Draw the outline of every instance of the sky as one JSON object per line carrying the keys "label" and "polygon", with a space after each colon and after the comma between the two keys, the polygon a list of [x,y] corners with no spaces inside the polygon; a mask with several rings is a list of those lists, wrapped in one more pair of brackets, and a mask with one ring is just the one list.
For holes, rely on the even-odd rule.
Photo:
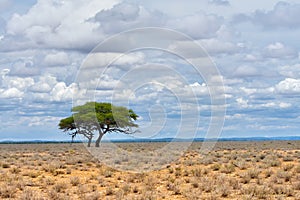
{"label": "sky", "polygon": [[[69,136],[58,129],[59,120],[71,115],[71,106],[94,100],[132,107],[140,117],[137,122],[141,131],[136,137],[242,137],[299,136],[300,120],[300,2],[295,0],[280,1],[276,0],[246,2],[237,0],[192,0],[188,1],[172,0],[159,1],[115,0],[63,0],[30,0],[26,1],[8,0],[0,0],[0,140],[30,140],[34,139],[55,140],[69,139]],[[123,136],[112,134],[110,138],[122,138]]]}

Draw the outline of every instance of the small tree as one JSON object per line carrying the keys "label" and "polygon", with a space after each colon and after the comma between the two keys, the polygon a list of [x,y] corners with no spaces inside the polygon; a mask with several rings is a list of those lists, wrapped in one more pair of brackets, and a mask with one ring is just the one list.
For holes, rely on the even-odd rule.
{"label": "small tree", "polygon": [[110,103],[87,102],[83,105],[74,107],[72,109],[73,115],[69,117],[62,119],[59,124],[59,128],[68,133],[72,136],[72,140],[78,133],[82,135],[88,139],[88,146],[90,146],[95,132],[98,132],[98,136],[96,140],[95,146],[99,148],[102,137],[107,133],[116,132],[127,134],[131,134],[136,131],[132,131],[133,126],[137,128],[139,126],[133,122],[139,117],[133,110],[120,106],[115,106]]}

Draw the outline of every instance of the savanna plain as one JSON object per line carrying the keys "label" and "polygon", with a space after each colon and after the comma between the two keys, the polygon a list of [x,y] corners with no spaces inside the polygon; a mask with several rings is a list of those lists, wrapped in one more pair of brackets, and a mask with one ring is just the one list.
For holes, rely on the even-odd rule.
{"label": "savanna plain", "polygon": [[[203,199],[294,199],[300,200],[300,141],[255,141],[250,142],[218,142],[210,152],[201,152],[201,142],[192,143],[186,151],[181,153],[178,158],[154,171],[134,173],[121,170],[109,166],[92,156],[83,144],[0,144],[0,199],[40,200],[45,199],[61,200],[70,199],[96,200],[109,199],[131,200],[174,199],[186,199],[190,200]],[[144,151],[150,148],[161,146],[165,143],[120,143],[118,146],[129,151],[134,150]],[[119,165],[130,165],[131,159],[114,160]],[[136,163],[136,168],[143,167]]]}

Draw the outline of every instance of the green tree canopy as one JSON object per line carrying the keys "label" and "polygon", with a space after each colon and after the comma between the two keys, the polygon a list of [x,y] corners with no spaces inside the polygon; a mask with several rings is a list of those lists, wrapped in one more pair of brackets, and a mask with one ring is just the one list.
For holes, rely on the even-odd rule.
{"label": "green tree canopy", "polygon": [[118,132],[126,134],[131,134],[135,132],[131,129],[139,126],[134,122],[137,120],[138,116],[134,111],[125,107],[119,106],[115,106],[110,103],[88,102],[83,105],[73,107],[71,111],[73,112],[72,116],[62,119],[59,124],[59,128],[65,132],[68,132],[72,136],[72,140],[78,133],[84,136],[89,140],[88,145],[89,147],[94,136],[95,132],[98,132],[98,137],[96,140],[96,147],[100,147],[100,142],[103,136],[107,133],[114,132]]}

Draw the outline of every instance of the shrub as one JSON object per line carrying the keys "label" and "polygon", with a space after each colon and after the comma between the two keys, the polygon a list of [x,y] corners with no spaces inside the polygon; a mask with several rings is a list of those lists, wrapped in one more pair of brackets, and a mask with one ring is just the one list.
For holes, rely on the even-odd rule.
{"label": "shrub", "polygon": [[80,184],[80,178],[76,176],[70,178],[70,183],[72,186],[76,186]]}
{"label": "shrub", "polygon": [[107,187],[106,190],[106,195],[109,195],[107,196],[112,195],[113,195],[114,191],[113,191],[112,187]]}
{"label": "shrub", "polygon": [[282,160],[285,162],[289,162],[294,160],[292,157],[288,156],[285,157],[284,156]]}
{"label": "shrub", "polygon": [[56,183],[53,187],[54,191],[59,192],[63,192],[67,187],[66,183],[62,182],[58,182],[60,183]]}
{"label": "shrub", "polygon": [[10,164],[6,163],[2,163],[2,167],[5,168],[10,168]]}
{"label": "shrub", "polygon": [[19,174],[21,172],[20,168],[16,167],[14,167],[10,169],[10,172],[13,174]]}
{"label": "shrub", "polygon": [[286,171],[290,171],[294,166],[294,164],[290,163],[288,164],[286,164],[282,166],[283,170]]}
{"label": "shrub", "polygon": [[300,173],[300,164],[298,164],[294,169],[295,173]]}
{"label": "shrub", "polygon": [[241,191],[243,193],[241,194],[249,195],[253,197],[256,197],[260,199],[267,199],[272,193],[273,192],[269,188],[265,186],[249,185],[250,186],[246,185],[248,186],[244,186]]}
{"label": "shrub", "polygon": [[5,198],[14,198],[15,196],[15,192],[16,194],[17,188],[15,186],[1,185],[0,188],[0,197]]}
{"label": "shrub", "polygon": [[251,180],[251,178],[248,173],[244,173],[240,175],[241,179],[240,178],[241,183],[246,184],[250,182]]}
{"label": "shrub", "polygon": [[211,167],[211,168],[213,171],[217,171],[220,170],[221,166],[220,164],[216,163],[217,164],[213,164]]}
{"label": "shrub", "polygon": [[235,166],[232,164],[227,164],[223,165],[220,171],[223,173],[229,174],[235,171]]}
{"label": "shrub", "polygon": [[258,176],[260,173],[260,171],[259,170],[254,168],[255,169],[249,169],[247,172],[248,176],[252,179],[258,178]]}
{"label": "shrub", "polygon": [[100,193],[95,191],[96,192],[94,192],[87,194],[83,195],[83,198],[81,199],[86,200],[98,200],[103,199]]}
{"label": "shrub", "polygon": [[45,198],[43,197],[36,191],[28,189],[26,189],[21,195],[19,199],[20,200],[44,200]]}
{"label": "shrub", "polygon": [[265,171],[265,176],[266,178],[271,177],[271,176],[273,173],[272,169],[269,169]]}
{"label": "shrub", "polygon": [[289,172],[283,171],[278,171],[277,174],[277,178],[282,179],[286,182],[290,181],[292,176]]}

